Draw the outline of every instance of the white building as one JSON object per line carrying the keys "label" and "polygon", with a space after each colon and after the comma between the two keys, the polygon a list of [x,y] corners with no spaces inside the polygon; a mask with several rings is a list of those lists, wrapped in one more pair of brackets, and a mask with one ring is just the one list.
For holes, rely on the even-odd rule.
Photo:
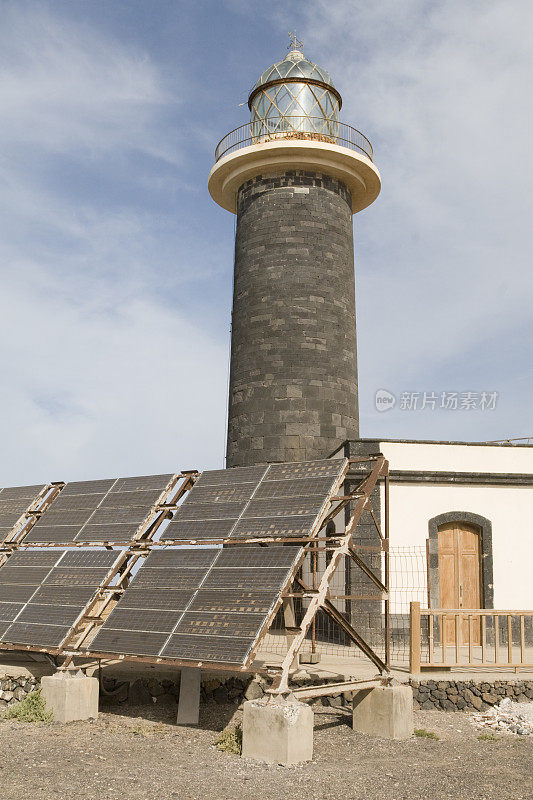
{"label": "white building", "polygon": [[[432,608],[521,610],[533,608],[532,570],[533,566],[533,444],[415,441],[383,439],[360,439],[343,444],[336,455],[353,457],[381,452],[388,459],[390,474],[389,507],[391,561],[391,625],[400,640],[408,627],[409,601],[418,600],[422,607]],[[375,641],[382,623],[379,603],[359,603],[355,599],[347,610],[362,634]],[[363,518],[355,534],[355,541],[366,545],[379,542],[375,526]],[[344,576],[347,592],[354,595],[369,588],[365,578],[352,570],[351,576]],[[382,482],[373,499],[376,515],[384,521],[385,488]],[[372,566],[379,571],[378,555]]]}

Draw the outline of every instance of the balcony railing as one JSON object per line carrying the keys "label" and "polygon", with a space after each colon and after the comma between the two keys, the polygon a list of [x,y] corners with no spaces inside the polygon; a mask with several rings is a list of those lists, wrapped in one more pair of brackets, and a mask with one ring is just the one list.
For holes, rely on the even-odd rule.
{"label": "balcony railing", "polygon": [[231,131],[219,143],[215,151],[215,161],[219,160],[224,156],[249,146],[273,141],[298,139],[310,141],[316,141],[343,146],[353,150],[373,160],[373,151],[370,143],[366,136],[351,126],[334,120],[321,117],[297,116],[279,116],[250,122]]}
{"label": "balcony railing", "polygon": [[411,602],[410,625],[410,671],[415,674],[425,668],[485,670],[508,670],[533,669],[533,610],[455,609],[421,609],[419,602]]}

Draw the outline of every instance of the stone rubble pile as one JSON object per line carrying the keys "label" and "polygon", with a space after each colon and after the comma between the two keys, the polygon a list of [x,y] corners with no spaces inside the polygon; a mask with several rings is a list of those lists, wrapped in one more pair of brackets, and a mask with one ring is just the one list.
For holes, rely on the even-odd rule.
{"label": "stone rubble pile", "polygon": [[476,713],[472,715],[476,727],[480,729],[488,729],[494,732],[515,734],[523,736],[529,735],[533,735],[533,704],[521,703],[515,703],[509,698],[504,698],[498,705],[491,708],[484,713]]}
{"label": "stone rubble pile", "polygon": [[0,678],[0,712],[9,706],[24,699],[27,694],[35,690],[38,686],[39,682],[36,678],[25,676],[17,676],[13,677],[4,677]]}

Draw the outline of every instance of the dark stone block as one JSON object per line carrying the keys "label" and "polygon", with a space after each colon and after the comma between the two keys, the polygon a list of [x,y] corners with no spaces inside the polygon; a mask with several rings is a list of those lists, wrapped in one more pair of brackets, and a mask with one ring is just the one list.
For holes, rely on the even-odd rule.
{"label": "dark stone block", "polygon": [[228,703],[229,699],[229,694],[227,688],[224,686],[220,686],[214,690],[213,695],[214,700],[219,704],[224,704]]}

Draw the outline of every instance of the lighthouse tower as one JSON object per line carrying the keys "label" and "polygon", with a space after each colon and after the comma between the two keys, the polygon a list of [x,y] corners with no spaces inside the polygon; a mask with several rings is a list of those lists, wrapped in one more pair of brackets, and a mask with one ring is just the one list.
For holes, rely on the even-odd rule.
{"label": "lighthouse tower", "polygon": [[300,461],[329,456],[343,440],[358,438],[358,416],[354,264],[352,215],[370,205],[378,196],[381,184],[369,140],[356,129],[338,120],[342,100],[328,73],[305,57],[300,43],[295,42],[285,58],[266,69],[249,95],[250,122],[228,134],[218,145],[209,180],[210,195],[220,206],[237,215],[231,353],[227,455],[227,467],[269,462]]}

